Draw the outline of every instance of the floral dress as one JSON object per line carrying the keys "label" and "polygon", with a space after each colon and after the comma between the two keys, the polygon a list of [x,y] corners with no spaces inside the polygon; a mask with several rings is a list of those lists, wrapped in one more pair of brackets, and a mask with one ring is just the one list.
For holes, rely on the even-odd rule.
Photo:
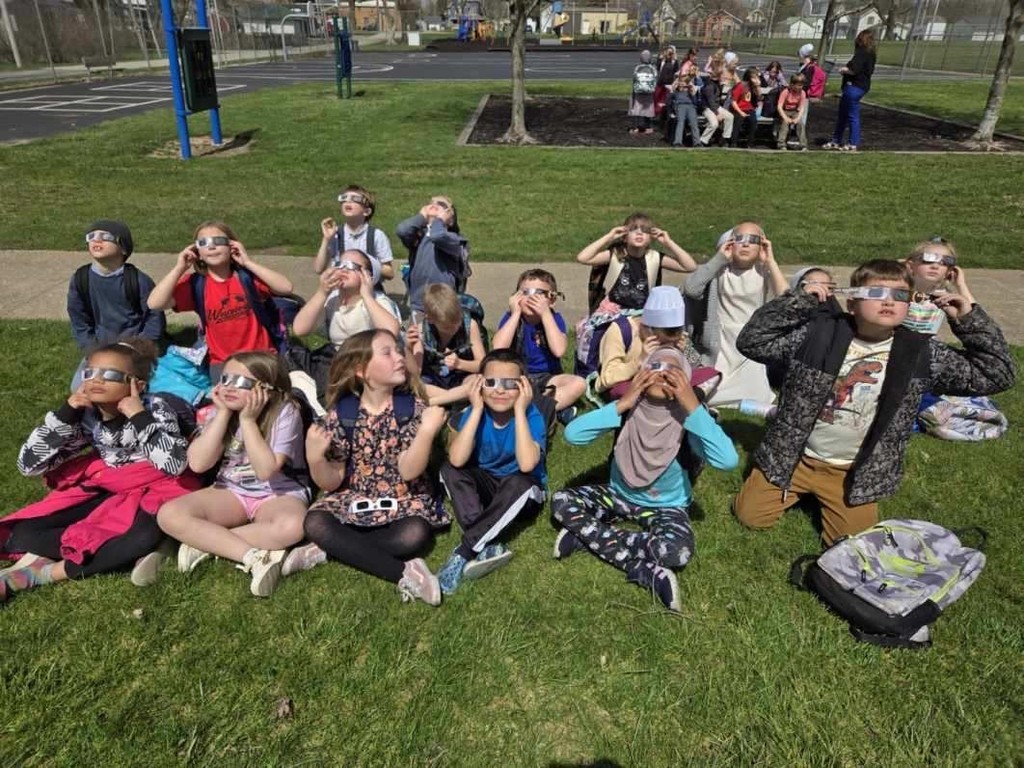
{"label": "floral dress", "polygon": [[[413,418],[400,427],[390,403],[381,414],[371,415],[361,405],[353,430],[353,447],[333,408],[328,415],[327,427],[331,434],[331,443],[326,455],[328,461],[347,464],[346,475],[340,488],[323,496],[310,507],[310,511],[328,511],[344,523],[368,527],[383,526],[413,515],[422,517],[437,528],[450,522],[447,512],[435,502],[429,481],[423,475],[410,481],[403,480],[398,469],[398,456],[410,447],[420,426],[424,403],[417,399]],[[372,501],[391,497],[398,502],[396,510],[371,509],[357,513],[351,509],[352,501],[367,499]]]}

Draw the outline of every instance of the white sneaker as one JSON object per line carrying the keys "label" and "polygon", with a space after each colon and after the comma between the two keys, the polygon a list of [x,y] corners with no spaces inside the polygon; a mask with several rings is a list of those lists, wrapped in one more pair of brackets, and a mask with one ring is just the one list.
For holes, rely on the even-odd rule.
{"label": "white sneaker", "polygon": [[27,566],[42,558],[41,556],[31,553],[26,553],[16,562],[12,565],[0,570],[0,577],[4,577],[7,573]]}
{"label": "white sneaker", "polygon": [[424,560],[417,558],[406,562],[402,577],[397,585],[403,603],[419,599],[432,606],[438,606],[441,602],[441,590],[437,577],[432,573]]}
{"label": "white sneaker", "polygon": [[174,556],[175,552],[175,543],[166,538],[155,550],[137,560],[131,572],[130,579],[131,583],[138,587],[146,587],[156,583],[159,575],[159,569],[164,561]]}
{"label": "white sneaker", "polygon": [[313,378],[308,374],[303,371],[292,371],[289,375],[292,387],[302,392],[306,399],[310,407],[318,418],[326,418],[327,413],[317,396],[316,384]]}
{"label": "white sneaker", "polygon": [[281,577],[286,577],[296,573],[309,570],[327,561],[327,553],[314,543],[309,543],[302,546],[291,549],[283,561],[281,572]]}
{"label": "white sneaker", "polygon": [[198,565],[211,557],[210,553],[198,549],[189,545],[183,543],[179,545],[177,556],[177,566],[180,573],[191,573]]}
{"label": "white sneaker", "polygon": [[252,575],[250,590],[255,597],[269,597],[274,591],[281,574],[282,568],[281,564],[285,556],[285,550],[256,550],[255,555],[250,561],[238,567]]}

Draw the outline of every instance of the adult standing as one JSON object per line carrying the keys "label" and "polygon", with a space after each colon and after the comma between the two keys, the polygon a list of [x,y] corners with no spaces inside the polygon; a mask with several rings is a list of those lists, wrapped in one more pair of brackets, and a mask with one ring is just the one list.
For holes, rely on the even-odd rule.
{"label": "adult standing", "polygon": [[[869,29],[861,32],[856,36],[854,56],[840,71],[843,76],[842,93],[837,120],[832,138],[823,148],[829,149],[840,149],[846,151],[857,151],[861,137],[860,112],[860,102],[869,91],[876,61],[876,50],[874,32]],[[844,145],[841,141],[848,126],[849,128],[849,143]]]}

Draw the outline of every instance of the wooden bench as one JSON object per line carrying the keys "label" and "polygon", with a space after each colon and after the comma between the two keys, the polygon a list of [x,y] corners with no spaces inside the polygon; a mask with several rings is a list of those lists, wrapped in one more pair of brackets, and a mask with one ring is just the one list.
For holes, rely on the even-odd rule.
{"label": "wooden bench", "polygon": [[110,78],[112,78],[116,60],[110,56],[83,56],[81,59],[82,65],[86,68],[88,81],[91,81],[91,74],[93,69],[107,69]]}

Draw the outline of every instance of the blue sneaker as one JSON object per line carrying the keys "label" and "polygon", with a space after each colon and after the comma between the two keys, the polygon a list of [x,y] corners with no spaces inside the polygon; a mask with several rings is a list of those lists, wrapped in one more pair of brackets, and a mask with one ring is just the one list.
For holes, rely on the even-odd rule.
{"label": "blue sneaker", "polygon": [[490,560],[503,554],[509,551],[508,547],[501,543],[494,543],[486,546],[482,552],[474,559],[480,561]]}
{"label": "blue sneaker", "polygon": [[669,569],[648,563],[638,563],[627,572],[627,581],[649,589],[654,596],[669,610],[676,612],[681,611],[681,600],[679,595],[678,584],[674,573]]}
{"label": "blue sneaker", "polygon": [[568,425],[576,416],[578,411],[576,406],[570,406],[557,412],[556,417],[558,422],[564,427]]}
{"label": "blue sneaker", "polygon": [[584,544],[569,530],[563,528],[559,532],[555,539],[554,546],[553,555],[555,559],[559,560],[567,558],[574,552],[585,548]]}
{"label": "blue sneaker", "polygon": [[461,583],[467,563],[467,559],[453,551],[452,554],[445,564],[437,574],[437,577],[442,593],[446,595],[454,593]]}
{"label": "blue sneaker", "polygon": [[502,544],[496,544],[485,547],[478,557],[466,565],[463,575],[467,579],[478,579],[507,564],[513,555],[512,551]]}

